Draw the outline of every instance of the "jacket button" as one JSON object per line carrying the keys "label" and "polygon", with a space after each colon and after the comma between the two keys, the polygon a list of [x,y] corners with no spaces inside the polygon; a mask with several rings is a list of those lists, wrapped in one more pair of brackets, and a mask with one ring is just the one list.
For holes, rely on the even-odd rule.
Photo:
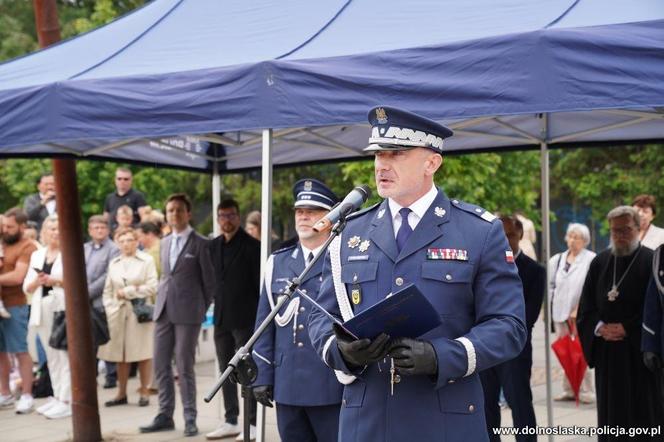
{"label": "jacket button", "polygon": [[450,379],[448,382],[448,384],[452,384],[456,382],[455,381],[454,379]]}
{"label": "jacket button", "polygon": [[446,274],[445,279],[448,281],[452,280],[452,276],[450,274]]}
{"label": "jacket button", "polygon": [[468,408],[469,412],[472,412],[470,413],[474,412],[475,408],[474,405],[470,404]]}
{"label": "jacket button", "polygon": [[299,330],[303,330],[304,329],[304,325],[303,324],[299,324],[298,327]]}
{"label": "jacket button", "polygon": [[395,284],[398,286],[402,286],[404,282],[403,278],[399,277],[398,276],[395,280]]}
{"label": "jacket button", "polygon": [[300,349],[302,347],[305,345],[301,342],[298,342],[297,345]]}
{"label": "jacket button", "polygon": [[299,311],[302,312],[306,311],[305,310],[305,307],[300,307]]}
{"label": "jacket button", "polygon": [[400,383],[401,379],[401,376],[398,374],[396,374],[394,378],[394,383],[396,384]]}

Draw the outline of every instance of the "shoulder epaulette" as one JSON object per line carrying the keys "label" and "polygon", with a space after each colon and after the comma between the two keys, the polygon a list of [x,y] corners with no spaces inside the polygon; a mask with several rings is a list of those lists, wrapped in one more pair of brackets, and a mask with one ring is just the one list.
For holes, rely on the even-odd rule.
{"label": "shoulder epaulette", "polygon": [[356,218],[369,212],[375,209],[379,206],[380,206],[381,202],[377,203],[364,209],[359,210],[353,213],[352,213],[346,217],[346,221],[351,219]]}
{"label": "shoulder epaulette", "polygon": [[497,217],[495,215],[481,207],[455,199],[452,199],[451,202],[452,205],[462,210],[473,214],[490,223],[494,221]]}
{"label": "shoulder epaulette", "polygon": [[274,255],[280,254],[286,252],[293,250],[297,245],[297,243],[293,244],[292,244],[285,247],[277,250],[271,253]]}

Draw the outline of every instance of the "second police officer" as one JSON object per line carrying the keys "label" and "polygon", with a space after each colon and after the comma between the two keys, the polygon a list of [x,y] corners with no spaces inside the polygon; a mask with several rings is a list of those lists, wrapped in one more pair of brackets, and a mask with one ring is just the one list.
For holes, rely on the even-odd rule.
{"label": "second police officer", "polygon": [[331,313],[345,321],[410,283],[416,285],[440,315],[441,325],[417,339],[382,334],[372,339],[353,340],[342,333],[335,334],[330,318],[316,310],[311,311],[309,329],[314,348],[327,365],[356,378],[344,388],[339,425],[339,441],[487,441],[483,403],[483,394],[478,372],[515,357],[522,349],[526,340],[522,286],[501,223],[495,216],[476,206],[452,199],[434,185],[433,176],[442,163],[443,140],[453,133],[438,123],[409,112],[384,106],[370,110],[372,132],[367,151],[375,151],[375,177],[379,195],[385,199],[382,203],[349,217],[346,229],[331,244],[326,257],[322,283],[317,301]]}
{"label": "second police officer", "polygon": [[[258,376],[253,389],[257,401],[271,407],[273,399],[276,403],[278,431],[283,442],[300,441],[337,441],[339,410],[343,387],[329,368],[324,365],[313,349],[308,334],[307,324],[311,307],[309,303],[295,293],[291,301],[285,304],[275,319],[255,343],[252,354],[258,368]],[[338,202],[337,196],[323,183],[314,179],[304,179],[295,183],[293,190],[296,228],[298,243],[275,252],[268,260],[255,323],[259,326],[270,312],[289,281],[301,274],[305,267],[319,252],[328,236],[328,232],[316,233],[312,227],[320,219]],[[313,296],[318,292],[323,262],[321,258],[301,282],[300,290]]]}

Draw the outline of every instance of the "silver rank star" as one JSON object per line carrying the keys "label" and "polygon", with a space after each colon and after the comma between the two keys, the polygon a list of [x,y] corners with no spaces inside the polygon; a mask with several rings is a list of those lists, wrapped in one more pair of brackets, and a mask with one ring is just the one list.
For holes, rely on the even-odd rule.
{"label": "silver rank star", "polygon": [[361,252],[366,252],[371,244],[369,240],[365,240],[361,242],[361,243],[358,250]]}
{"label": "silver rank star", "polygon": [[353,248],[357,247],[360,243],[361,242],[361,238],[358,236],[354,236],[350,238],[348,242],[348,247],[352,249]]}
{"label": "silver rank star", "polygon": [[435,207],[434,211],[436,216],[441,217],[442,217],[446,214],[446,210],[440,207]]}

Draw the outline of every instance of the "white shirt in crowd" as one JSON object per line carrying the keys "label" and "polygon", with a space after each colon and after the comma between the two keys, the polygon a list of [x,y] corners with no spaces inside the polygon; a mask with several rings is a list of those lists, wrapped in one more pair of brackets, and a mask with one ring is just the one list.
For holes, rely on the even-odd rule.
{"label": "white shirt in crowd", "polygon": [[642,245],[653,250],[657,249],[658,245],[664,244],[664,228],[660,228],[651,223],[641,243]]}
{"label": "white shirt in crowd", "polygon": [[552,318],[554,322],[565,322],[576,307],[579,301],[589,266],[596,254],[588,249],[583,249],[578,255],[567,271],[565,271],[567,257],[570,250],[555,255],[550,259],[548,264],[549,284],[549,291],[552,302]]}

